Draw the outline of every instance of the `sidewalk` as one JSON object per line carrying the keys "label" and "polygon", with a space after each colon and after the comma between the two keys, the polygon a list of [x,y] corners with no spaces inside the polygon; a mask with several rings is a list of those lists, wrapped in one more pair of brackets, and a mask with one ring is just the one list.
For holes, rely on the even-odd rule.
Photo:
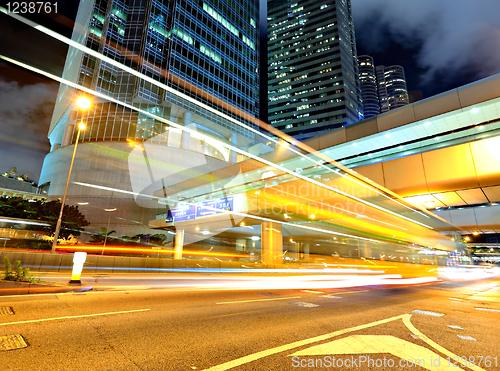
{"label": "sidewalk", "polygon": [[93,286],[85,285],[75,285],[51,283],[47,282],[33,283],[0,280],[0,296],[15,295],[38,294],[53,294],[69,292],[81,292],[90,290]]}

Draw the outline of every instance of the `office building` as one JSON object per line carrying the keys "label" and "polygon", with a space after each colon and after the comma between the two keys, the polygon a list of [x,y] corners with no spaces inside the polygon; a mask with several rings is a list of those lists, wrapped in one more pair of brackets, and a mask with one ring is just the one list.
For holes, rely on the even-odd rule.
{"label": "office building", "polygon": [[270,0],[268,5],[268,121],[271,125],[300,140],[325,133],[333,129],[347,125],[362,119],[362,111],[355,38],[350,1],[346,0],[317,2],[313,0],[296,0],[292,1]]}
{"label": "office building", "polygon": [[388,67],[381,65],[376,67],[376,73],[379,97],[380,111],[382,113],[401,107],[405,106],[409,104],[408,90],[407,89],[405,76],[403,67],[396,65]]}
{"label": "office building", "polygon": [[358,56],[358,61],[360,84],[361,93],[363,105],[363,109],[364,119],[369,118],[380,114],[379,98],[377,86],[377,79],[376,79],[374,62],[372,57],[367,55]]}
{"label": "office building", "polygon": [[[202,0],[198,1],[188,0],[182,3],[156,0],[84,0],[80,2],[72,40],[130,68],[137,73],[127,72],[112,63],[73,47],[69,49],[62,78],[181,125],[192,125],[198,132],[228,144],[244,148],[254,145],[259,139],[254,132],[194,103],[193,98],[251,126],[251,122],[240,119],[242,113],[255,118],[259,113],[259,76],[258,71],[259,51],[259,3],[255,0]],[[202,153],[224,164],[237,161],[236,153],[207,141],[193,140],[168,124],[135,110],[93,96],[89,112],[77,111],[74,102],[80,91],[61,84],[49,132],[51,151],[46,157],[39,182],[50,197],[63,194],[76,132],[75,123],[83,120],[88,127],[81,134],[68,195],[75,202],[82,198],[91,205],[93,197],[112,197],[111,203],[122,201],[116,213],[128,227],[112,225],[120,233],[127,233],[131,215],[138,224],[146,225],[151,216],[139,217],[145,210],[138,210],[131,201],[127,157],[132,149],[151,138],[156,138],[172,150],[187,151],[176,155],[187,157],[189,151]],[[91,220],[93,225],[106,224],[109,218],[105,213],[103,220]],[[77,185],[73,182],[90,184],[102,188],[96,189]],[[106,187],[123,189],[124,193],[105,191]],[[172,88],[184,94],[180,96],[167,88]],[[91,218],[98,218],[99,213],[92,212]],[[148,81],[140,76],[145,75],[154,82]]]}
{"label": "office building", "polygon": [[409,104],[409,100],[404,71],[403,67],[395,65],[387,67],[382,65],[375,66],[373,58],[367,55],[358,56],[358,65],[360,77],[360,84],[363,103],[363,108],[364,118],[369,118],[377,115]]}

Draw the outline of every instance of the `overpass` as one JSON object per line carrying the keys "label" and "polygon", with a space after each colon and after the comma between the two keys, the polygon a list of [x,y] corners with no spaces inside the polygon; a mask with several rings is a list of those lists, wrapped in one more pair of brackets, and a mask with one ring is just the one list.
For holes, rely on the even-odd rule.
{"label": "overpass", "polygon": [[[386,255],[382,246],[404,243],[407,248],[436,248],[450,251],[456,248],[455,241],[462,241],[462,235],[499,232],[499,225],[500,177],[499,130],[500,76],[497,75],[343,128],[300,144],[286,139],[274,151],[262,156],[263,160],[247,159],[227,167],[205,171],[198,169],[195,176],[186,177],[156,191],[155,196],[169,195],[171,211],[150,222],[152,228],[171,229],[193,237],[188,242],[201,241],[200,234],[208,238],[216,236],[235,239],[237,246],[262,248],[262,253],[277,256],[284,250],[291,256],[301,256],[313,250],[322,252],[342,250],[343,246],[331,241],[337,238],[349,246],[342,252],[363,257],[378,257]],[[212,200],[226,200],[231,197],[231,207],[227,210],[214,210],[210,216],[197,215],[196,210]],[[190,204],[192,219],[182,219],[176,213]],[[228,224],[221,228],[223,218]],[[176,246],[180,254],[182,243]],[[220,182],[224,187],[213,187]]]}
{"label": "overpass", "polygon": [[[299,144],[289,139],[282,140],[275,150],[262,156],[264,161],[250,158],[224,168],[197,170],[196,174],[179,179],[154,192],[159,199],[168,194],[170,210],[149,223],[151,228],[166,229],[183,236],[176,238],[177,257],[182,257],[182,245],[216,237],[236,241],[236,249],[260,251],[264,260],[271,262],[285,258],[303,259],[314,253],[369,258],[387,258],[399,261],[415,259],[413,251],[422,249],[454,251],[464,235],[500,232],[500,171],[500,75],[491,77],[342,128]],[[227,201],[229,197],[231,204],[227,210],[215,208],[206,215],[196,214],[198,208],[205,210],[213,200]],[[191,218],[179,215],[187,206],[191,207]]]}

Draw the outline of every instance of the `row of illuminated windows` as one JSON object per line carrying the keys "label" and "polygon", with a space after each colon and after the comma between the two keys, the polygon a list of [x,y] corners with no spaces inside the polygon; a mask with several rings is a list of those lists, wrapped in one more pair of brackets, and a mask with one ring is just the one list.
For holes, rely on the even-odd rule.
{"label": "row of illuminated windows", "polygon": [[[315,43],[307,42],[310,40],[304,40],[293,43],[294,44],[280,45],[285,42],[284,41],[280,41],[280,43],[277,43],[276,47],[269,50],[271,52],[278,50],[283,50],[288,49],[300,44],[307,44],[303,46],[304,47],[294,49],[290,52],[298,52],[302,50],[310,49],[320,45],[326,44],[335,41],[335,37],[330,37],[332,38],[325,39]],[[275,54],[275,57],[279,55]]]}
{"label": "row of illuminated windows", "polygon": [[233,35],[224,33],[215,23],[210,21],[213,18],[208,18],[202,17],[202,19],[197,18],[190,14],[186,10],[182,10],[178,17],[179,24],[182,24],[185,29],[190,31],[188,32],[198,39],[200,37],[216,48],[220,49],[223,55],[225,54],[236,60],[239,63],[243,64],[245,68],[252,70],[257,66],[258,60],[258,54],[244,43],[242,39],[234,37]]}
{"label": "row of illuminated windows", "polygon": [[[298,20],[294,18],[289,18],[287,14],[284,14],[285,18],[283,20],[276,23],[271,23],[268,29],[268,34],[272,35],[274,34],[278,34],[285,31],[290,29],[290,28],[302,25],[308,20],[306,19]],[[324,20],[331,20],[332,18],[336,18],[336,12],[334,11],[326,10],[328,11],[316,12],[313,13],[309,12],[306,14],[310,15],[309,19],[313,19],[316,24]]]}
{"label": "row of illuminated windows", "polygon": [[283,50],[281,49],[292,47],[301,43],[309,43],[315,39],[328,36],[334,40],[338,35],[336,26],[334,29],[327,30],[327,31],[319,35],[314,32],[310,33],[311,36],[308,37],[301,31],[297,33],[293,36],[288,36],[280,38],[279,42],[275,42],[270,46],[268,50],[268,54],[272,54],[273,51],[278,50]]}
{"label": "row of illuminated windows", "polygon": [[209,14],[216,20],[219,22],[231,32],[238,37],[239,37],[239,31],[221,15],[205,3],[203,3],[203,10],[204,10]]}
{"label": "row of illuminated windows", "polygon": [[[241,73],[241,71],[247,71],[246,73],[249,77],[245,78],[250,82],[253,75],[252,69],[253,70],[252,66],[248,65],[244,59],[240,58],[239,54],[234,56],[238,58],[237,63],[243,64],[243,68],[237,68],[233,67],[233,63],[224,61],[222,57],[215,50],[204,45],[195,40],[187,33],[181,30],[177,27],[174,27],[173,31],[167,31],[155,24],[150,24],[150,28],[165,37],[170,37],[172,34],[178,36],[182,40],[188,44],[196,46],[202,53],[208,56],[213,60],[218,63],[220,63],[230,70],[235,73]],[[218,43],[221,48],[226,46],[226,44]],[[207,34],[208,39],[208,35],[213,42],[217,41]]]}
{"label": "row of illuminated windows", "polygon": [[203,85],[220,94],[221,96],[233,101],[247,108],[254,105],[255,97],[251,88],[234,80],[229,79],[227,75],[221,71],[216,69],[211,69],[205,73],[203,69],[199,71],[191,65],[192,63],[189,59],[182,61],[175,59],[174,62],[174,67],[190,80],[195,81],[202,85]]}
{"label": "row of illuminated windows", "polygon": [[319,90],[327,89],[331,87],[335,87],[340,85],[342,84],[342,80],[335,82],[317,86],[309,89],[306,88],[309,87],[315,83],[321,82],[324,80],[314,80],[312,81],[307,81],[306,83],[302,84],[288,85],[284,87],[280,88],[276,91],[271,91],[270,90],[269,95],[276,93],[281,93],[289,90],[296,89],[305,88],[305,89],[295,92],[295,95],[314,92],[314,91]]}
{"label": "row of illuminated windows", "polygon": [[[294,106],[299,103],[296,98],[289,101],[285,104],[276,105],[275,107],[271,107],[269,114],[274,116],[289,112],[301,111],[306,109],[310,109],[323,106],[344,102],[344,98],[342,97],[333,98],[325,100],[320,100],[315,103],[311,103],[324,95],[323,94],[319,96],[317,95],[313,98],[312,96],[309,100],[305,99],[301,99],[301,101],[308,101],[308,103],[298,106]],[[333,94],[326,94],[326,98],[331,97]],[[312,110],[316,113],[320,113],[323,111]]]}
{"label": "row of illuminated windows", "polygon": [[[302,66],[304,66],[317,60],[316,50],[310,50],[305,53],[302,53],[290,56],[289,52],[282,53],[282,54],[275,58],[278,66],[286,66],[291,63],[295,65],[299,63]],[[320,56],[321,60],[327,57],[336,57],[334,61],[340,61],[339,53],[338,44],[334,44],[332,49],[328,52],[324,53]],[[303,67],[295,69],[298,71]]]}
{"label": "row of illuminated windows", "polygon": [[[276,122],[271,121],[271,125],[275,126],[278,130],[285,130],[289,129],[296,128],[313,125],[319,123],[329,123],[336,122],[333,124],[337,124],[339,120],[344,122],[347,117],[346,113],[340,113],[342,114],[333,115],[326,117],[311,119],[301,122],[297,122],[298,118],[277,120]],[[329,127],[322,125],[316,128],[312,128],[311,131],[301,131],[301,133],[310,132],[320,131],[324,130]],[[293,120],[293,123],[288,123],[284,125],[277,126],[276,124],[283,122],[288,122]]]}
{"label": "row of illuminated windows", "polygon": [[[331,72],[335,72],[333,70],[328,73],[327,75],[322,74],[318,71],[312,72],[308,75],[301,75],[305,76],[293,81],[300,80],[309,77],[307,84],[313,84],[317,82],[323,82],[321,81],[328,82],[341,76],[338,74],[332,75]],[[271,80],[268,85],[270,88],[281,85],[287,83],[291,83],[291,79],[286,79],[281,81],[277,82]],[[340,72],[341,68],[340,65],[335,71],[336,73]],[[291,84],[292,86],[296,86],[296,84]],[[272,94],[272,90],[268,93]]]}
{"label": "row of illuminated windows", "polygon": [[[240,36],[240,34],[238,30],[221,15],[205,3],[203,3],[203,9],[226,28],[232,33],[238,37]],[[253,49],[256,49],[255,43],[249,38],[246,36],[242,34],[242,41]]]}
{"label": "row of illuminated windows", "polygon": [[[218,0],[209,0],[212,4],[234,22],[244,28],[247,32],[251,32],[244,22],[246,22],[244,17],[243,8],[247,11],[248,15],[247,16],[250,20],[250,25],[254,28],[256,28],[256,22],[252,16],[257,14],[257,9],[250,9],[248,1],[242,1],[224,0],[225,4]],[[237,15],[239,13],[241,19],[239,19]],[[233,9],[233,12],[229,11]]]}
{"label": "row of illuminated windows", "polygon": [[221,59],[220,64],[216,65],[207,61],[203,58],[199,58],[199,56],[194,48],[188,48],[181,44],[176,43],[173,47],[176,51],[192,63],[195,63],[211,73],[219,75],[227,79],[231,79],[234,86],[244,85],[246,90],[250,90],[253,85],[257,84],[257,76],[253,74],[253,72],[225,60]]}
{"label": "row of illuminated windows", "polygon": [[[197,19],[193,22],[197,25],[205,25],[209,28],[217,32],[217,33],[222,39],[229,40],[237,48],[240,53],[250,54],[246,47],[242,49],[242,45],[249,46],[240,35],[243,36],[243,33],[239,32],[235,34],[231,30],[239,30],[226,21],[226,25],[233,26],[228,28],[219,21],[219,17],[213,17],[214,12],[218,14],[214,9],[202,2],[200,2],[200,6],[203,10],[199,10],[199,8],[191,5],[189,2],[184,5],[184,7],[178,10],[179,14],[178,18],[181,23],[188,24],[185,18],[193,18]],[[252,27],[250,28],[245,25],[247,24],[241,24],[241,27],[246,30],[249,37],[247,37],[247,41],[252,41],[255,45],[257,41],[258,35],[257,29]],[[220,31],[219,26],[230,31],[230,36],[234,35],[234,37],[226,37],[224,33]],[[209,26],[212,21],[217,24],[216,28]],[[209,8],[213,10],[212,14],[209,14],[207,10]],[[238,41],[236,44],[233,40],[241,41],[241,45]],[[208,15],[209,22],[204,18]],[[231,16],[235,15],[232,13],[227,13]],[[194,25],[189,28],[195,29]],[[207,6],[203,9],[204,4]],[[256,50],[256,46],[253,46]]]}

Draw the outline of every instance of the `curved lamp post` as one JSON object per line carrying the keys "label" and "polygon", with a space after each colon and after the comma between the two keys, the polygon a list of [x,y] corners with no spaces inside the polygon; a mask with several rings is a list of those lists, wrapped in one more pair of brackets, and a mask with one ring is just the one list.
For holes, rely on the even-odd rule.
{"label": "curved lamp post", "polygon": [[[86,127],[82,120],[78,125],[78,130],[71,161],[67,179],[63,196],[62,201],[61,207],[58,220],[56,226],[52,248],[52,253],[56,253],[57,241],[61,227],[63,211],[69,183],[75,156],[79,139],[80,133],[83,129],[84,131]],[[85,110],[90,107],[90,101],[85,97],[81,97],[77,100],[77,104],[79,108]]]}

